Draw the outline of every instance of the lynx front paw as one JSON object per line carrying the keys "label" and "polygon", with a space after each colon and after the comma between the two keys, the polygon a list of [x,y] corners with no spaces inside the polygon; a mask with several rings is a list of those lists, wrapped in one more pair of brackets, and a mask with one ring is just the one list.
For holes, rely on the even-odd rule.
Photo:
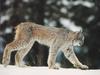
{"label": "lynx front paw", "polygon": [[16,66],[21,67],[26,67],[28,66],[24,63],[26,62],[21,61],[17,61],[16,59],[15,64]]}
{"label": "lynx front paw", "polygon": [[47,61],[49,69],[52,69],[54,64],[52,60],[50,59],[48,59],[48,63]]}
{"label": "lynx front paw", "polygon": [[54,64],[56,65],[49,65],[51,64],[48,65],[49,69],[59,69],[60,68],[60,64],[58,63]]}
{"label": "lynx front paw", "polygon": [[53,66],[53,69],[60,69],[60,65],[61,64],[57,63]]}
{"label": "lynx front paw", "polygon": [[86,65],[82,65],[81,69],[87,69],[90,68]]}
{"label": "lynx front paw", "polygon": [[28,67],[28,66],[24,64],[21,64],[16,66],[20,67]]}
{"label": "lynx front paw", "polygon": [[86,65],[80,65],[82,66],[78,65],[74,65],[74,67],[82,69],[87,69],[90,68]]}
{"label": "lynx front paw", "polygon": [[54,64],[51,60],[51,62],[48,62],[48,65],[49,69],[54,69]]}
{"label": "lynx front paw", "polygon": [[52,66],[52,64],[48,64],[48,68],[50,69],[54,68]]}

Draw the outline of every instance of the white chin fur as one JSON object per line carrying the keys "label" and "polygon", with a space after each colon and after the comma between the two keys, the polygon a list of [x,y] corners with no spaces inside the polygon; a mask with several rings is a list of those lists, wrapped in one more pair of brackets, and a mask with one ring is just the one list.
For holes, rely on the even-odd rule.
{"label": "white chin fur", "polygon": [[76,46],[82,46],[77,42],[72,45]]}

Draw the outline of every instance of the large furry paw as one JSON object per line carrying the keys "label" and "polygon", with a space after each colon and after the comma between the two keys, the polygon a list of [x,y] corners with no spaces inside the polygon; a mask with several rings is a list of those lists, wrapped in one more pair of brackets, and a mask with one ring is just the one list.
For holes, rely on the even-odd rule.
{"label": "large furry paw", "polygon": [[87,69],[90,68],[86,65],[80,65],[82,66],[78,65],[74,65],[74,67],[82,69]]}
{"label": "large furry paw", "polygon": [[56,65],[49,66],[49,69],[59,69],[60,68],[60,64],[58,63],[54,64]]}
{"label": "large furry paw", "polygon": [[15,65],[19,67],[26,67],[28,66],[24,63],[26,62],[21,61],[23,62],[16,62]]}
{"label": "large furry paw", "polygon": [[24,64],[21,64],[16,66],[20,67],[28,67],[28,66]]}
{"label": "large furry paw", "polygon": [[3,58],[2,63],[4,66],[4,67],[8,67],[7,66],[9,63],[9,59],[7,58]]}
{"label": "large furry paw", "polygon": [[82,65],[81,69],[87,69],[90,68],[86,65]]}
{"label": "large furry paw", "polygon": [[49,64],[48,67],[49,69],[53,69],[53,66]]}
{"label": "large furry paw", "polygon": [[60,65],[61,64],[57,63],[53,66],[53,69],[60,69]]}
{"label": "large furry paw", "polygon": [[49,69],[53,69],[54,62],[50,60],[48,60],[48,63],[47,61]]}

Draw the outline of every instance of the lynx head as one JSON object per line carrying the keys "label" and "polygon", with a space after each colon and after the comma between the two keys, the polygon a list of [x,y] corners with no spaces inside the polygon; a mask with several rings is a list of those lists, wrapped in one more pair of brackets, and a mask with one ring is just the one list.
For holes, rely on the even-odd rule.
{"label": "lynx head", "polygon": [[70,42],[71,40],[71,44],[74,46],[82,46],[84,42],[84,36],[82,32],[69,32],[69,33],[67,37]]}
{"label": "lynx head", "polygon": [[75,36],[73,40],[73,46],[82,46],[84,42],[84,36],[82,32],[73,32],[75,33],[74,36]]}

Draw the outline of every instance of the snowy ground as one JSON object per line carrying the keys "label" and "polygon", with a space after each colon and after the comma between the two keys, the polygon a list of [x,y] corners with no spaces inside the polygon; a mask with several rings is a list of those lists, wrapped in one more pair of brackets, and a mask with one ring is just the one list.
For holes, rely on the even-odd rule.
{"label": "snowy ground", "polygon": [[58,70],[50,69],[47,68],[49,67],[29,67],[21,68],[14,66],[9,66],[5,67],[7,68],[3,67],[3,65],[0,65],[0,75],[100,75],[100,69],[98,70],[82,70],[78,69],[66,68],[62,68]]}

